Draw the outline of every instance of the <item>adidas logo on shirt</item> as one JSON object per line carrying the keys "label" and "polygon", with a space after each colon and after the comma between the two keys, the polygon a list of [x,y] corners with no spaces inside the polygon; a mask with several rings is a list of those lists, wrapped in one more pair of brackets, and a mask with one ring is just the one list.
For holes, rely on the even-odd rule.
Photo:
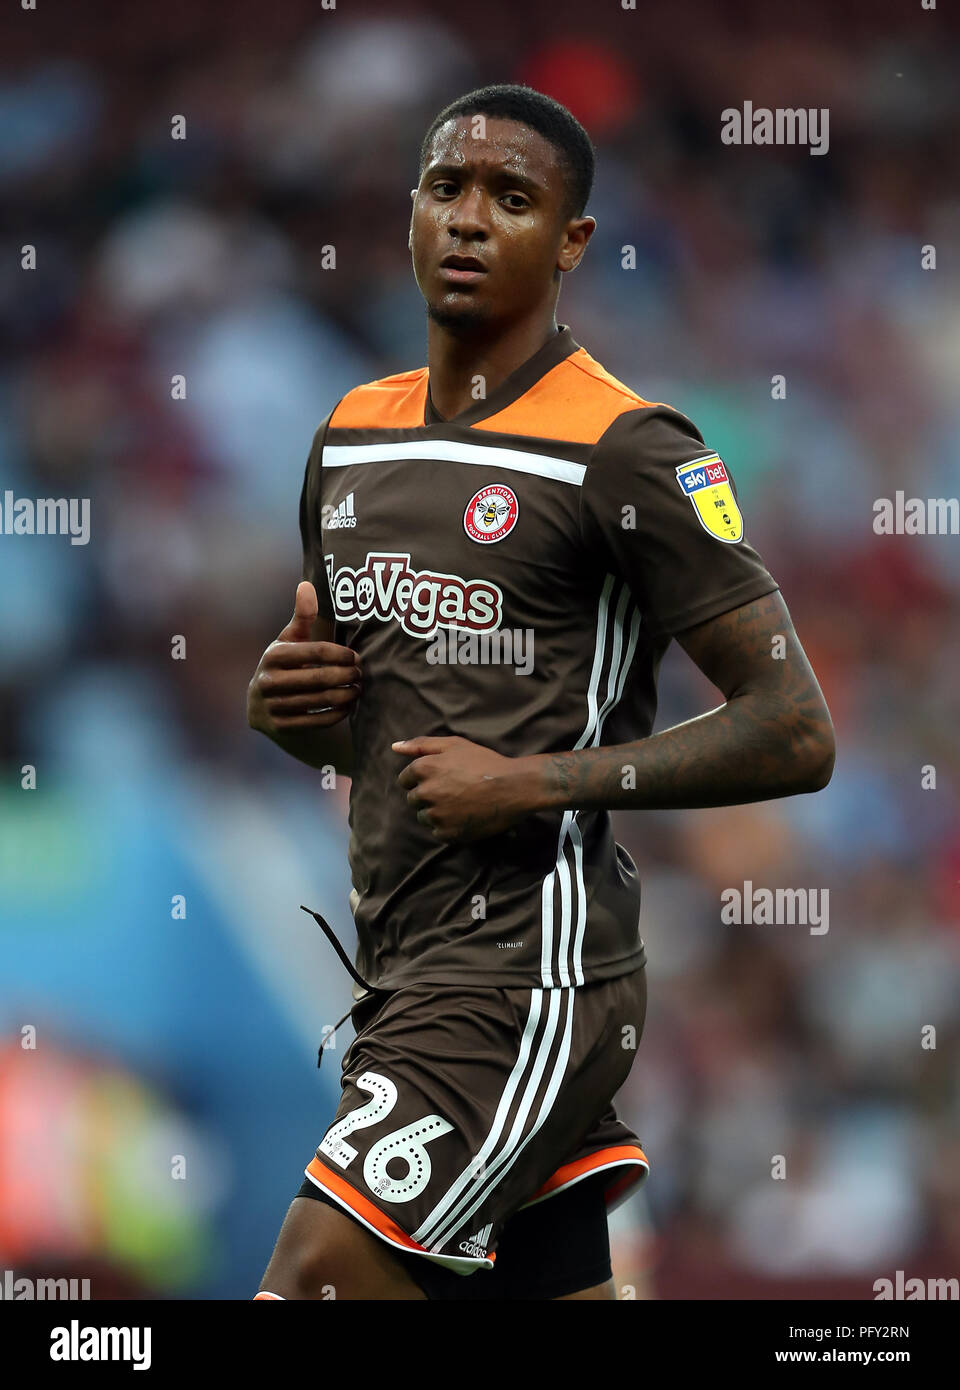
{"label": "adidas logo on shirt", "polygon": [[356,517],[354,509],[354,494],[352,490],[338,505],[334,512],[330,517],[327,523],[327,530],[352,528],[356,527]]}
{"label": "adidas logo on shirt", "polygon": [[486,1247],[492,1232],[492,1221],[464,1241],[460,1242],[458,1249],[476,1258],[486,1258],[487,1251]]}

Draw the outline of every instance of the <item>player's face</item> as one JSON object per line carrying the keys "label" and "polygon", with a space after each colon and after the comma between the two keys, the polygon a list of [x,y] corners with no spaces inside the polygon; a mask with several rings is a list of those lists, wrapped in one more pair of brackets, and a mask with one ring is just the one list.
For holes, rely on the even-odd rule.
{"label": "player's face", "polygon": [[570,268],[582,253],[582,246],[570,249],[563,209],[566,190],[559,152],[537,132],[514,120],[468,116],[448,120],[435,134],[413,202],[410,237],[415,277],[433,320],[448,325],[514,320],[556,298],[555,268]]}

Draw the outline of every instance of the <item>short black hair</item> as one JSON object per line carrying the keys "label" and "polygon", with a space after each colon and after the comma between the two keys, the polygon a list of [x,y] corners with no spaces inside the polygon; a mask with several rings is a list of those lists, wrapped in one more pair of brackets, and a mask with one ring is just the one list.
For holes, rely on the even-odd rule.
{"label": "short black hair", "polygon": [[592,189],[595,165],[595,152],[588,133],[567,108],[552,98],[524,84],[495,84],[476,89],[456,99],[439,112],[430,126],[421,145],[419,171],[422,176],[433,138],[439,128],[450,119],[477,114],[520,122],[535,130],[557,149],[561,156],[566,176],[567,195],[563,210],[565,219],[582,216]]}

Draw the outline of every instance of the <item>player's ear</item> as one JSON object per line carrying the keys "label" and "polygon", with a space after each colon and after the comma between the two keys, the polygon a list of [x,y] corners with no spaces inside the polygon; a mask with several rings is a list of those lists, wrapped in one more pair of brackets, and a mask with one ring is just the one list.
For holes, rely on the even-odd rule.
{"label": "player's ear", "polygon": [[567,225],[565,242],[560,251],[557,264],[561,271],[567,272],[577,267],[585,253],[587,244],[597,225],[594,217],[581,217],[570,221]]}

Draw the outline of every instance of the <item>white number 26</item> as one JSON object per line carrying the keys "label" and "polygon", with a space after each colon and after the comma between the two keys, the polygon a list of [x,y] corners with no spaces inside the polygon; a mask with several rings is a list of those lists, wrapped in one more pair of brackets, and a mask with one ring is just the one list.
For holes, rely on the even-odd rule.
{"label": "white number 26", "polygon": [[[363,1170],[364,1182],[383,1201],[400,1203],[411,1200],[421,1192],[429,1181],[432,1169],[426,1145],[452,1130],[453,1126],[437,1114],[429,1114],[399,1129],[390,1132],[370,1149],[364,1162]],[[387,1118],[397,1102],[397,1088],[389,1078],[367,1070],[356,1081],[357,1088],[371,1094],[371,1099],[331,1127],[318,1148],[344,1170],[357,1156],[357,1150],[346,1141],[346,1136],[356,1130],[368,1127]],[[406,1171],[398,1178],[387,1173],[387,1166],[390,1161],[400,1159],[406,1164]]]}

